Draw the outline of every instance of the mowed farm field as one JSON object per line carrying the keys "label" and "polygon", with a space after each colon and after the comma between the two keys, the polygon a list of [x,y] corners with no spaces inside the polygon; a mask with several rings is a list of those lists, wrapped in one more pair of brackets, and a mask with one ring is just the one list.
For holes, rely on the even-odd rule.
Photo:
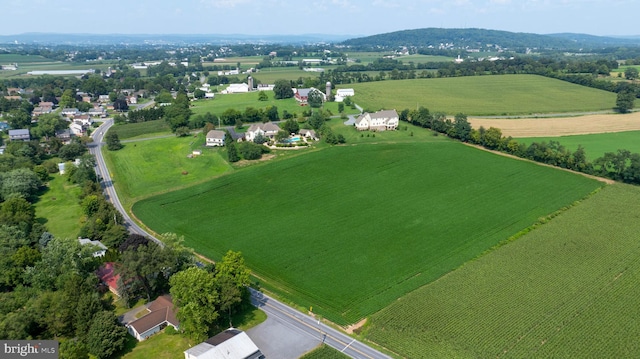
{"label": "mowed farm field", "polygon": [[554,137],[542,137],[520,138],[519,141],[528,145],[534,142],[547,142],[554,141],[558,142],[565,147],[573,152],[580,146],[584,148],[588,159],[592,161],[608,152],[616,152],[620,149],[624,149],[628,150],[632,153],[640,153],[640,131],[627,131],[622,132],[568,136]]}
{"label": "mowed farm field", "polygon": [[373,82],[337,86],[341,88],[354,88],[355,92],[354,101],[364,108],[374,110],[395,108],[399,111],[405,109],[415,109],[420,106],[426,107],[432,112],[440,111],[450,115],[461,113],[469,115],[517,115],[543,113],[559,113],[610,110],[615,106],[616,94],[545,77],[533,75],[498,75],[496,76],[483,76]]}
{"label": "mowed farm field", "polygon": [[499,156],[439,137],[413,143],[380,143],[333,147],[281,160],[241,169],[203,184],[146,199],[134,204],[133,213],[156,233],[175,232],[186,237],[186,244],[207,257],[218,259],[229,249],[242,251],[249,266],[268,288],[303,307],[313,306],[315,312],[340,324],[353,323],[382,309],[404,295],[439,278],[550,214],[568,206],[602,186],[600,182],[567,172]]}
{"label": "mowed farm field", "polygon": [[617,184],[607,186],[591,197],[517,240],[499,248],[397,301],[373,316],[365,331],[367,338],[407,358],[637,358],[640,354],[640,307],[637,303],[640,296],[640,242],[637,237],[640,232],[640,188]]}

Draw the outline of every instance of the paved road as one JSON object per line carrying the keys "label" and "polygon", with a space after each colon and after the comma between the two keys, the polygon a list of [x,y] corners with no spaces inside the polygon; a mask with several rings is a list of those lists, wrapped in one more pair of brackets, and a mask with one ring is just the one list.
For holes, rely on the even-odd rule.
{"label": "paved road", "polygon": [[113,119],[108,119],[101,124],[92,134],[93,142],[89,144],[90,153],[94,155],[96,159],[96,173],[101,180],[100,183],[105,192],[105,196],[107,200],[111,201],[116,208],[122,215],[125,221],[125,227],[132,233],[136,233],[148,237],[163,247],[163,243],[140,227],[132,220],[124,209],[117,195],[109,172],[101,152],[101,148],[104,144],[103,142],[104,136],[107,131],[113,124]]}
{"label": "paved road", "polygon": [[[386,359],[390,357],[375,350],[343,333],[324,324],[310,316],[302,313],[250,287],[252,304],[266,312],[268,316],[278,318],[284,322],[290,327],[305,335],[313,340],[317,340],[318,344],[324,343],[336,349],[353,358]],[[139,227],[129,216],[121,204],[113,186],[111,178],[100,149],[104,145],[103,140],[105,133],[113,124],[113,119],[108,119],[92,134],[93,142],[89,146],[90,151],[96,158],[96,171],[99,177],[106,196],[122,214],[126,225],[130,232],[144,235],[162,245],[160,241]]]}
{"label": "paved road", "polygon": [[260,292],[250,288],[252,304],[266,312],[269,317],[273,316],[285,321],[292,326],[298,331],[316,340],[318,344],[324,343],[353,358],[386,359],[392,358],[335,329],[326,325],[314,318],[288,306]]}

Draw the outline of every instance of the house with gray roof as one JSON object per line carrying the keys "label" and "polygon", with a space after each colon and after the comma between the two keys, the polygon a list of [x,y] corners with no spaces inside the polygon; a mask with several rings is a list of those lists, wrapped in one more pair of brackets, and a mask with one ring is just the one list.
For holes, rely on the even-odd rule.
{"label": "house with gray roof", "polygon": [[218,130],[210,130],[206,135],[206,141],[205,145],[208,146],[224,146],[224,142],[226,134],[224,131]]}
{"label": "house with gray roof", "polygon": [[362,114],[356,119],[355,124],[356,129],[360,131],[369,130],[374,131],[396,130],[399,122],[399,117],[396,110],[384,110],[373,113],[366,112]]}
{"label": "house with gray roof", "polygon": [[185,351],[184,350],[185,359],[263,359],[265,357],[256,345],[248,336],[245,332],[234,328],[230,328],[203,342]]}
{"label": "house with gray roof", "polygon": [[246,132],[245,135],[245,139],[248,141],[253,141],[257,135],[261,135],[270,139],[274,139],[276,135],[281,129],[275,124],[270,122],[268,123],[264,123],[252,124]]}
{"label": "house with gray roof", "polygon": [[30,141],[30,134],[28,129],[15,129],[13,130],[9,130],[9,137],[10,141]]}

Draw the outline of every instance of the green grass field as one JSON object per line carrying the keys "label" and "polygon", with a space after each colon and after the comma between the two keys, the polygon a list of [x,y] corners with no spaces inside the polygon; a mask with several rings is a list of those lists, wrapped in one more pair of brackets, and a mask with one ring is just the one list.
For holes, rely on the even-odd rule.
{"label": "green grass field", "polygon": [[351,323],[380,310],[405,294],[433,281],[551,213],[570,204],[601,186],[598,182],[566,172],[498,156],[438,137],[431,137],[420,142],[363,144],[327,148],[263,165],[248,167],[206,183],[140,201],[134,204],[133,213],[143,222],[158,233],[170,231],[186,237],[186,245],[211,258],[218,259],[229,249],[242,251],[249,267],[265,281],[263,285],[304,307],[313,306],[315,312],[340,324]]}
{"label": "green grass field", "polygon": [[531,75],[497,75],[495,76],[484,76],[387,81],[342,85],[338,87],[349,87],[355,89],[354,101],[364,108],[373,110],[394,108],[399,111],[405,109],[415,109],[421,105],[433,112],[441,111],[451,115],[462,112],[468,115],[505,115],[574,112],[609,110],[615,106],[616,94],[539,76]]}
{"label": "green grass field", "polygon": [[601,157],[607,152],[617,152],[618,149],[626,149],[634,153],[640,153],[640,131],[626,131],[628,132],[606,133],[600,134],[580,135],[555,137],[539,138],[521,138],[517,140],[528,145],[534,142],[545,142],[556,141],[558,142],[573,152],[581,145],[585,148],[587,159],[592,160]]}
{"label": "green grass field", "polygon": [[148,121],[147,122],[135,123],[114,126],[109,129],[110,132],[115,132],[120,140],[125,140],[139,138],[145,138],[163,135],[168,135],[172,134],[170,126],[163,118],[162,120]]}
{"label": "green grass field", "polygon": [[640,208],[640,188],[617,184],[606,187],[590,198],[515,241],[501,247],[397,301],[372,317],[367,329],[366,337],[404,357],[417,358],[487,358],[491,357],[512,358],[631,358],[640,356],[640,332],[638,299],[640,295],[640,242],[637,235],[640,231],[640,222],[636,218]]}
{"label": "green grass field", "polygon": [[51,60],[39,55],[32,55],[10,54],[0,54],[0,64],[11,64],[16,63],[21,64],[30,63],[47,62],[51,62]]}
{"label": "green grass field", "polygon": [[[274,91],[266,91],[268,97],[268,101],[258,101],[258,92],[234,94],[217,94],[214,99],[200,100],[193,102],[192,110],[194,115],[203,114],[208,112],[220,116],[226,109],[233,108],[242,112],[248,107],[253,107],[257,109],[264,109],[269,106],[276,106],[281,117],[285,110],[291,114],[296,114],[296,117],[301,116],[303,111],[310,110],[309,106],[300,106],[298,102],[292,98],[278,100],[274,99]],[[333,114],[338,116],[338,103],[334,102],[328,102],[324,104],[324,108]],[[345,106],[345,113],[358,113],[358,111]]]}
{"label": "green grass field", "polygon": [[58,174],[52,174],[48,183],[48,188],[35,204],[36,217],[39,222],[44,223],[48,231],[58,238],[76,238],[80,230],[81,226],[82,211],[79,202],[78,196],[81,192],[81,188],[74,184],[68,182],[66,176],[62,176]]}
{"label": "green grass field", "polygon": [[310,352],[305,354],[299,359],[346,359],[351,357],[344,354],[333,348],[326,345],[322,345]]}
{"label": "green grass field", "polygon": [[[231,167],[221,155],[221,149],[204,148],[204,136],[200,134],[195,137],[186,137],[180,138],[174,137],[125,143],[123,149],[116,151],[108,151],[104,149],[104,155],[111,172],[114,184],[126,208],[137,198],[147,196],[151,194],[167,191],[213,178],[230,170]],[[195,149],[202,150],[202,155],[192,158],[186,158]],[[182,174],[185,170],[188,174]]]}

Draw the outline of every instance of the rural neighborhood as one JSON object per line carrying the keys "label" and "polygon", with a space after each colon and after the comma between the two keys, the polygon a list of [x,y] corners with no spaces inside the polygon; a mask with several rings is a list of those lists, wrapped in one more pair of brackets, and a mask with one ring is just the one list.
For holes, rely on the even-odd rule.
{"label": "rural neighborhood", "polygon": [[639,268],[640,141],[640,114],[635,107],[640,91],[640,39],[569,34],[550,35],[469,28],[424,28],[333,40],[303,40],[300,34],[278,41],[204,37],[200,35],[68,35],[63,41],[54,34],[23,34],[10,41],[0,36],[0,337],[7,341],[55,341],[59,358],[312,359],[318,358],[599,357],[638,357],[635,303],[640,294],[633,275]]}

